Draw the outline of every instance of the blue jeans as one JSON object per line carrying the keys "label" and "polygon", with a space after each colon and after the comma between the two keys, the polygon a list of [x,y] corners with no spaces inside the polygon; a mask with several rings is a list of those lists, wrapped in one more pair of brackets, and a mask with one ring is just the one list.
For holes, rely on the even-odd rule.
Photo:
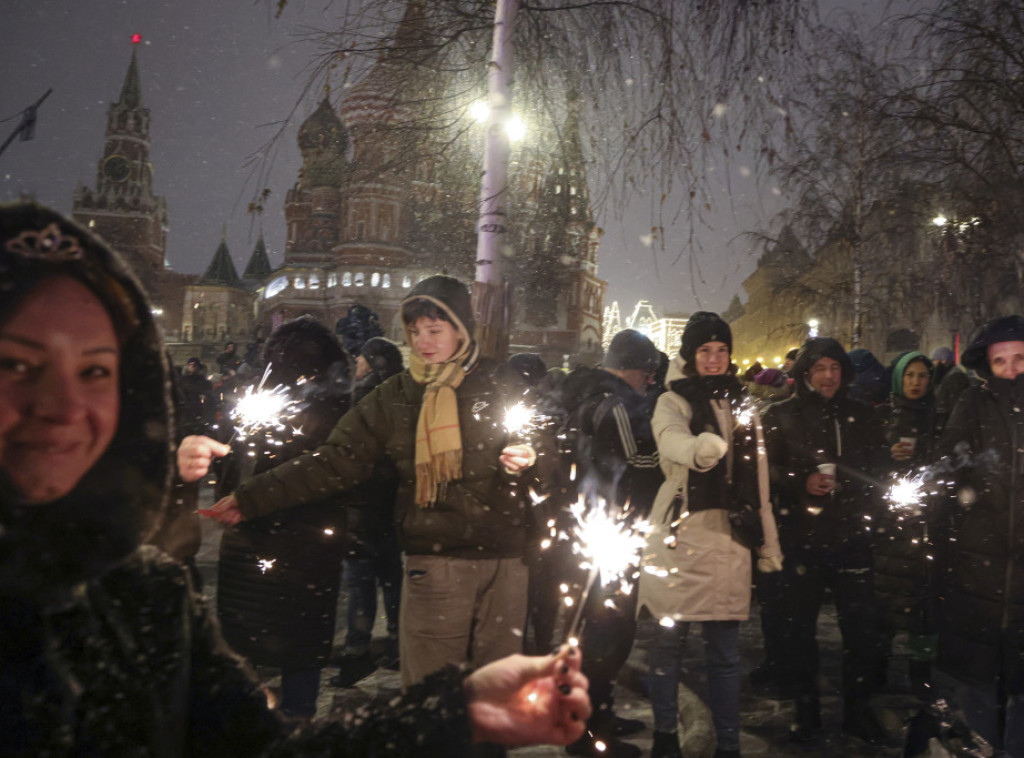
{"label": "blue jeans", "polygon": [[1024,758],[1024,695],[1011,695],[1007,698],[1005,717],[1005,727],[1002,735],[998,735],[999,707],[994,693],[977,689],[960,683],[957,689],[957,696],[969,726],[996,748],[1002,747],[1009,758]]}
{"label": "blue jeans", "polygon": [[[738,750],[740,746],[740,684],[739,621],[707,621],[701,622],[707,667],[710,708],[716,732],[718,748],[724,750]],[[656,731],[673,732],[678,731],[679,715],[678,695],[680,658],[680,638],[685,625],[677,623],[674,627],[659,626],[648,647],[649,678],[648,685]]]}
{"label": "blue jeans", "polygon": [[402,567],[400,553],[378,555],[373,558],[345,558],[344,569],[349,596],[347,608],[347,628],[345,640],[345,653],[349,655],[361,655],[369,653],[372,634],[377,612],[377,591],[378,581],[382,590],[389,638],[397,639],[398,631],[399,606],[402,580]]}

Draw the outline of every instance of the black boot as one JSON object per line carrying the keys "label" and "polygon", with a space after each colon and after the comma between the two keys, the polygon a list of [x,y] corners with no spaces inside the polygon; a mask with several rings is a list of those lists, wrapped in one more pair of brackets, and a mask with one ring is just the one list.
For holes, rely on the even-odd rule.
{"label": "black boot", "polygon": [[790,740],[794,742],[805,742],[815,737],[822,727],[819,695],[804,695],[796,698],[795,711],[795,721],[790,726]]}
{"label": "black boot", "polygon": [[351,688],[358,682],[376,671],[377,665],[368,651],[357,655],[342,655],[338,662],[340,673],[328,680],[331,687]]}
{"label": "black boot", "polygon": [[885,744],[888,740],[888,734],[867,702],[857,701],[844,705],[844,715],[842,729],[846,733],[859,738],[871,744]]}
{"label": "black boot", "polygon": [[663,732],[655,730],[653,734],[654,738],[650,758],[682,758],[682,753],[681,751],[677,732]]}

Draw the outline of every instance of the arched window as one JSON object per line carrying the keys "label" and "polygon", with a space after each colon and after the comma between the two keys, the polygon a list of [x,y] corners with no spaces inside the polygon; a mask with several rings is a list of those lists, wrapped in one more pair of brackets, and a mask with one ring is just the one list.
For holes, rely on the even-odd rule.
{"label": "arched window", "polygon": [[365,281],[363,272],[356,272],[354,282],[356,287],[360,287],[364,286]]}
{"label": "arched window", "polygon": [[380,272],[373,272],[371,276],[370,282],[371,286],[375,287],[379,286],[380,282]]}
{"label": "arched window", "polygon": [[342,278],[342,286],[348,287],[352,285],[352,276],[350,272],[344,272]]}

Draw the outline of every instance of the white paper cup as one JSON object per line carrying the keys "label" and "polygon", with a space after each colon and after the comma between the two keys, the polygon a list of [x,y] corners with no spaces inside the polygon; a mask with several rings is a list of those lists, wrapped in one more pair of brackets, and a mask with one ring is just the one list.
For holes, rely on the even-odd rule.
{"label": "white paper cup", "polygon": [[834,478],[836,473],[836,463],[822,463],[817,465],[817,469],[819,473],[825,475],[830,476]]}

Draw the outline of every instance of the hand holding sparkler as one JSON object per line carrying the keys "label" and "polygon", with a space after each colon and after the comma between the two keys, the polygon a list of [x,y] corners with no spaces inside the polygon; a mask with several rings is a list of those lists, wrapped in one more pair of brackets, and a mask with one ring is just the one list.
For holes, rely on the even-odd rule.
{"label": "hand holding sparkler", "polygon": [[224,456],[231,452],[230,446],[204,435],[189,435],[184,437],[178,447],[176,456],[179,475],[184,482],[188,483],[197,481],[207,475],[214,459]]}
{"label": "hand holding sparkler", "polygon": [[198,511],[199,514],[228,526],[233,526],[239,523],[243,520],[243,516],[240,510],[238,502],[233,494],[225,497],[220,500],[208,509]]}
{"label": "hand holding sparkler", "polygon": [[580,671],[581,657],[576,649],[566,644],[557,654],[539,657],[512,655],[489,664],[472,673],[464,682],[467,707],[473,730],[474,742],[488,741],[510,746],[541,744],[567,745],[582,736],[591,707],[587,693],[588,681]]}
{"label": "hand holding sparkler", "polygon": [[537,457],[533,447],[527,444],[510,445],[503,449],[499,459],[505,470],[510,474],[517,474],[533,465],[536,461]]}

